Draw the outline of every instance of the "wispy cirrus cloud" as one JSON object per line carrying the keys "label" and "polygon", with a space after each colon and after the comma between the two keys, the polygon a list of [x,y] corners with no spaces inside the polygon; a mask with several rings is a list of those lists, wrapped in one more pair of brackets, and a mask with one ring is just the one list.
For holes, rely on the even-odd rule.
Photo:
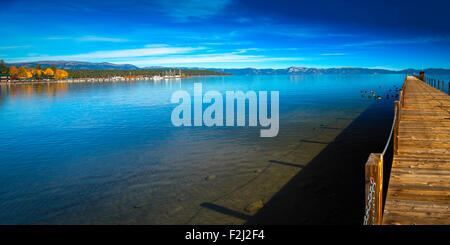
{"label": "wispy cirrus cloud", "polygon": [[29,45],[24,45],[20,46],[0,46],[0,50],[13,49],[19,49],[28,48],[31,46]]}
{"label": "wispy cirrus cloud", "polygon": [[174,0],[164,0],[166,1],[156,2],[157,7],[155,9],[169,16],[175,20],[179,22],[184,22],[194,18],[204,19],[215,15],[219,13],[224,9],[226,5],[230,3],[230,0],[186,0],[182,1]]}
{"label": "wispy cirrus cloud", "polygon": [[167,47],[170,45],[164,44],[148,44],[144,46],[147,48],[154,48],[163,47]]}
{"label": "wispy cirrus cloud", "polygon": [[120,38],[116,38],[97,36],[84,36],[75,39],[76,41],[87,42],[125,42],[130,41],[127,39]]}
{"label": "wispy cirrus cloud", "polygon": [[251,22],[251,19],[246,17],[239,17],[241,18],[237,18],[236,21],[240,23],[247,23]]}
{"label": "wispy cirrus cloud", "polygon": [[347,53],[323,53],[319,55],[326,56],[336,56],[347,55]]}
{"label": "wispy cirrus cloud", "polygon": [[60,55],[52,56],[44,55],[16,58],[13,60],[24,61],[28,61],[35,60],[33,61],[44,60],[79,60],[88,61],[106,59],[104,60],[113,59],[127,58],[138,57],[150,57],[154,56],[167,55],[187,53],[202,49],[204,47],[199,47],[195,48],[191,47],[144,47],[146,48],[130,49],[115,50],[103,51],[99,51],[87,53],[80,54],[66,55]]}
{"label": "wispy cirrus cloud", "polygon": [[409,44],[424,44],[438,42],[450,42],[450,36],[442,36],[440,37],[423,37],[409,38],[395,39],[377,40],[365,41],[353,43],[349,43],[341,45],[341,46],[346,47],[365,47],[369,46],[388,45]]}
{"label": "wispy cirrus cloud", "polygon": [[63,40],[72,39],[74,38],[66,37],[48,37],[44,39],[49,40]]}
{"label": "wispy cirrus cloud", "polygon": [[238,41],[236,42],[208,42],[200,43],[204,45],[221,46],[231,46],[248,45],[253,43],[250,41]]}
{"label": "wispy cirrus cloud", "polygon": [[269,57],[257,55],[242,55],[234,53],[224,53],[222,54],[210,54],[188,55],[180,55],[168,57],[164,57],[148,59],[136,59],[123,61],[118,63],[128,63],[133,64],[139,66],[162,65],[175,64],[194,64],[217,63],[217,64],[224,63],[237,63],[256,62],[279,61],[293,61],[306,60],[302,57]]}
{"label": "wispy cirrus cloud", "polygon": [[88,36],[76,37],[48,37],[45,39],[50,40],[72,40],[80,42],[126,42],[130,40],[122,38],[117,38],[100,36],[86,35]]}

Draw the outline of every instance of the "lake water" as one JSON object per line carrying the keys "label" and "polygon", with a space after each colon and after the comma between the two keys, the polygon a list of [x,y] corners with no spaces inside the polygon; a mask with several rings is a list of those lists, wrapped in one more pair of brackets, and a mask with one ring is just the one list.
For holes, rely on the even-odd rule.
{"label": "lake water", "polygon": [[[245,219],[206,207],[205,202],[250,215],[249,204],[261,201],[265,203],[291,178],[301,170],[282,163],[306,164],[356,118],[375,102],[386,108],[393,108],[394,86],[401,87],[405,75],[320,75],[280,76],[238,76],[196,77],[174,80],[128,82],[14,85],[0,85],[0,224],[243,224]],[[203,92],[215,90],[223,93],[228,90],[279,91],[280,128],[278,136],[273,138],[260,138],[260,127],[173,127],[170,114],[177,104],[170,104],[172,92],[181,89],[192,93],[195,82],[202,82]],[[382,99],[368,98],[368,94],[360,92],[374,90]],[[383,113],[392,113],[390,109]],[[207,180],[213,174],[215,178]]]}

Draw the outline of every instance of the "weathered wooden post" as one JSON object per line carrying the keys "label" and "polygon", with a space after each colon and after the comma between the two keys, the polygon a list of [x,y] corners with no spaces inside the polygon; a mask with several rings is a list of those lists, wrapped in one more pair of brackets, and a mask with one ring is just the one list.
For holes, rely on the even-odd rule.
{"label": "weathered wooden post", "polygon": [[401,102],[399,101],[395,101],[394,103],[396,110],[396,117],[394,123],[394,132],[393,139],[394,137],[393,148],[394,148],[393,150],[394,154],[398,153],[398,139],[399,123],[401,115]]}
{"label": "weathered wooden post", "polygon": [[440,80],[437,80],[437,88],[439,91],[440,87]]}
{"label": "weathered wooden post", "polygon": [[448,93],[450,96],[450,81],[448,84]]}
{"label": "weathered wooden post", "polygon": [[380,153],[371,153],[366,163],[365,168],[365,208],[364,225],[382,225],[382,215],[383,183],[383,155]]}
{"label": "weathered wooden post", "polygon": [[403,89],[399,91],[399,94],[401,105],[399,106],[403,107],[404,103],[403,94]]}

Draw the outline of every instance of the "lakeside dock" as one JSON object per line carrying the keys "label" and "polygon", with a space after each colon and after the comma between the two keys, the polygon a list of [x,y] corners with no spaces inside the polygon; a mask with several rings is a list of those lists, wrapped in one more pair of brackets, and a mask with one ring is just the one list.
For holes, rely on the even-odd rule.
{"label": "lakeside dock", "polygon": [[427,78],[423,81],[413,76],[407,76],[400,94],[400,100],[396,102],[396,113],[393,126],[393,159],[383,211],[383,153],[372,153],[366,164],[366,207],[364,224],[369,225],[450,225],[450,96],[443,92],[444,88],[444,81],[440,86],[440,81]]}

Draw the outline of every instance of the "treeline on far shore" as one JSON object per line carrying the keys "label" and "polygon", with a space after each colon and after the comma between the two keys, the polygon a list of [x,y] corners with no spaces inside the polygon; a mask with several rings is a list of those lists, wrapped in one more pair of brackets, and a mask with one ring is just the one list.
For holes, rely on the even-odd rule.
{"label": "treeline on far shore", "polygon": [[164,76],[178,76],[182,77],[191,76],[225,75],[232,75],[226,73],[215,71],[206,70],[186,69],[126,69],[97,70],[87,69],[58,69],[54,64],[49,67],[41,67],[39,64],[34,67],[23,67],[8,66],[0,59],[0,80],[27,80],[31,81],[40,80],[51,80],[55,79],[58,80],[84,78],[100,78],[123,77],[141,77]]}
{"label": "treeline on far shore", "polygon": [[45,68],[38,65],[34,67],[24,67],[6,66],[2,59],[0,61],[0,80],[33,80],[50,79],[54,79],[61,80],[69,78],[69,74],[64,69],[58,69],[53,65],[50,67]]}
{"label": "treeline on far shore", "polygon": [[220,75],[232,75],[230,74],[215,71],[205,70],[183,69],[147,69],[125,70],[96,70],[78,69],[76,70],[66,70],[72,78],[100,78],[117,77],[150,76],[173,76],[177,75],[184,76],[197,76]]}

